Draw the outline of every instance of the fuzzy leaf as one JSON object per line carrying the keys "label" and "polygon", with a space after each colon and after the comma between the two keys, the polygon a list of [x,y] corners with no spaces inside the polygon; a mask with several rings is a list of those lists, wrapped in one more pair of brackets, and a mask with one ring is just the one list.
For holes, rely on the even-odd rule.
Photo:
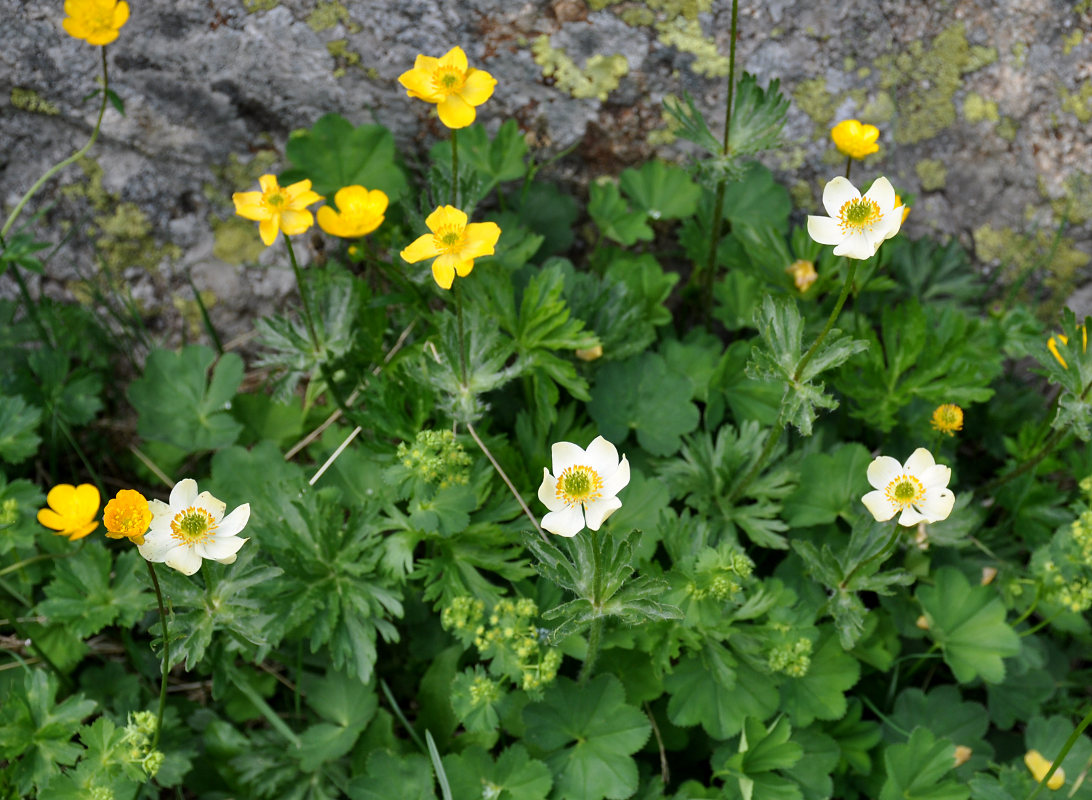
{"label": "fuzzy leaf", "polygon": [[630,168],[623,171],[620,177],[620,187],[628,198],[652,220],[684,218],[693,214],[701,197],[701,189],[693,183],[685,170],[657,160],[644,163],[639,169]]}
{"label": "fuzzy leaf", "polygon": [[119,555],[115,566],[109,550],[103,546],[88,546],[76,557],[59,560],[53,570],[53,579],[44,589],[46,598],[38,604],[38,613],[46,617],[53,623],[65,625],[78,636],[85,638],[95,634],[116,620],[121,627],[129,627],[140,618],[148,607],[150,595],[145,591],[141,574],[144,569],[139,555],[134,548]]}

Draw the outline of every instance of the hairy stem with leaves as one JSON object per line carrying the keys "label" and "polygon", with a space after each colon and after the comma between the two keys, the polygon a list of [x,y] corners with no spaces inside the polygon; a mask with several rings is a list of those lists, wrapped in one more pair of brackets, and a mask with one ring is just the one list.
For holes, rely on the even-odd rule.
{"label": "hairy stem with leaves", "polygon": [[[592,675],[599,651],[604,618],[601,614],[593,620],[590,628],[586,655],[578,677],[578,683],[584,684]],[[591,538],[591,546],[593,557],[593,571],[592,592],[593,596],[590,600],[597,610],[601,601],[602,571],[600,560],[598,532],[592,529],[589,534]]]}
{"label": "hairy stem with leaves", "polygon": [[170,641],[168,633],[168,623],[161,588],[153,564],[149,561],[145,561],[155,590],[162,629],[163,647],[163,656],[160,692],[158,704],[156,729],[152,744],[152,749],[156,749],[159,741],[165,707],[167,688],[167,682],[170,666]]}

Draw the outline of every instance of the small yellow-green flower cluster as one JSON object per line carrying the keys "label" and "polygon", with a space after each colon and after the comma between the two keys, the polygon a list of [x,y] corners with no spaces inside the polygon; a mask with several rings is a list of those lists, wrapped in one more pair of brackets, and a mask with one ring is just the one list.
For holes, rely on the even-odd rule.
{"label": "small yellow-green flower cluster", "polygon": [[716,550],[708,548],[699,555],[695,567],[695,576],[686,587],[686,591],[695,600],[711,599],[722,602],[735,598],[743,589],[742,582],[749,578],[753,572],[754,562],[741,551],[723,546]]}
{"label": "small yellow-green flower cluster", "polygon": [[1031,568],[1041,584],[1044,599],[1075,613],[1081,613],[1092,608],[1092,475],[1082,480],[1079,485],[1084,495],[1083,501],[1075,510],[1077,516],[1070,525],[1060,528],[1054,535],[1050,544],[1037,550],[1032,559]]}
{"label": "small yellow-green flower cluster", "polygon": [[483,674],[476,674],[470,685],[469,692],[471,702],[474,707],[496,703],[502,695],[501,688],[497,682],[489,678]]}
{"label": "small yellow-green flower cluster", "polygon": [[154,777],[164,761],[164,754],[152,747],[157,725],[156,715],[148,710],[130,713],[121,741],[121,745],[130,763],[139,764],[149,777]]}
{"label": "small yellow-green flower cluster", "polygon": [[772,671],[782,673],[792,677],[802,677],[807,674],[810,667],[810,658],[813,647],[811,640],[802,636],[793,641],[784,643],[776,646],[770,651],[767,661],[769,667]]}
{"label": "small yellow-green flower cluster", "polygon": [[440,489],[455,485],[464,485],[468,483],[471,460],[450,430],[435,431],[427,430],[418,433],[412,445],[401,443],[396,451],[400,464],[425,483],[437,485]]}
{"label": "small yellow-green flower cluster", "polygon": [[0,529],[14,524],[19,519],[18,506],[18,501],[13,498],[6,498],[0,505]]}

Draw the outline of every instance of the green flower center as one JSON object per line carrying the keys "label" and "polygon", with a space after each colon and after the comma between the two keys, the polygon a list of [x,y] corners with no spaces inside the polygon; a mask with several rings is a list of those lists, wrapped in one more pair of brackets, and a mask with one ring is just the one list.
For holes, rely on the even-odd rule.
{"label": "green flower center", "polygon": [[274,192],[266,197],[267,204],[275,208],[279,208],[285,204],[285,197],[279,192]]}
{"label": "green flower center", "polygon": [[191,506],[175,515],[171,522],[172,537],[181,541],[185,544],[194,544],[204,541],[212,536],[217,525],[209,512],[201,508]]}
{"label": "green flower center", "polygon": [[434,233],[434,240],[436,247],[445,253],[450,254],[458,251],[462,246],[464,242],[464,228],[454,225],[445,225],[438,228]]}
{"label": "green flower center", "polygon": [[450,65],[446,67],[441,67],[433,74],[433,83],[437,90],[445,94],[451,94],[457,92],[462,89],[465,83],[465,74]]}
{"label": "green flower center", "polygon": [[895,488],[894,493],[897,500],[904,502],[912,499],[916,494],[914,486],[909,481],[905,481],[898,484]]}
{"label": "green flower center", "polygon": [[918,478],[912,475],[905,474],[897,477],[890,482],[885,490],[886,498],[900,510],[912,505],[920,504],[925,498],[925,488]]}
{"label": "green flower center", "polygon": [[862,197],[858,199],[848,201],[839,209],[838,221],[843,232],[847,233],[851,231],[860,232],[875,225],[881,220],[882,216],[878,203],[866,197]]}
{"label": "green flower center", "polygon": [[598,472],[586,466],[574,465],[562,472],[557,481],[556,496],[568,506],[572,506],[597,500],[602,496],[603,481]]}

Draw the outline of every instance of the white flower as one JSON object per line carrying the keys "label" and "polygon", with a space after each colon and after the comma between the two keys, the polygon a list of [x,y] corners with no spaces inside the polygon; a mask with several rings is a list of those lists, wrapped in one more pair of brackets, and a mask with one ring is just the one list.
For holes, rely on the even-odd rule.
{"label": "white flower", "polygon": [[586,526],[592,530],[598,530],[606,519],[622,505],[616,494],[630,482],[630,469],[627,459],[623,456],[620,462],[617,450],[613,444],[600,436],[590,443],[586,451],[571,442],[556,442],[551,449],[554,478],[546,468],[538,493],[539,499],[549,510],[542,520],[542,527],[554,534],[569,537],[575,536]]}
{"label": "white flower", "polygon": [[840,176],[829,181],[824,189],[823,204],[830,217],[808,216],[808,234],[819,244],[835,245],[834,255],[866,260],[874,255],[883,241],[894,236],[900,229],[904,212],[889,181],[884,177],[877,178],[863,197],[848,179]]}
{"label": "white flower", "polygon": [[144,543],[138,548],[141,555],[150,562],[163,562],[186,575],[191,575],[198,571],[204,558],[212,559],[224,564],[231,564],[236,560],[238,551],[247,540],[238,536],[249,520],[250,508],[248,503],[240,506],[225,517],[226,504],[215,498],[208,491],[198,494],[197,483],[192,479],[185,479],[178,482],[171,491],[169,504],[156,500],[150,500],[149,505],[153,515],[149,530],[144,536]]}
{"label": "white flower", "polygon": [[950,467],[936,463],[931,453],[924,448],[917,448],[903,465],[890,456],[879,456],[872,461],[867,470],[868,480],[875,490],[863,496],[862,501],[877,521],[887,521],[901,511],[898,524],[909,527],[924,522],[934,523],[946,519],[951,512],[955,501],[954,495],[947,487],[951,474]]}

